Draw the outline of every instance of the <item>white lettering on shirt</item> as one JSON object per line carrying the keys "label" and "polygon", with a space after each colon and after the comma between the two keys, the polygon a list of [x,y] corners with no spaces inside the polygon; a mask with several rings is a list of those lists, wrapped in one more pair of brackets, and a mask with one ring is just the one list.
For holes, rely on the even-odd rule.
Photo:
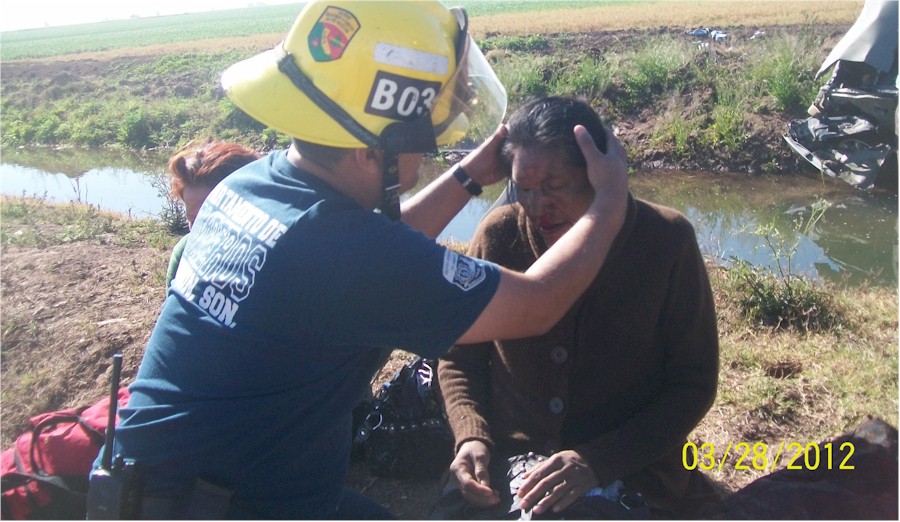
{"label": "white lettering on shirt", "polygon": [[241,302],[249,296],[257,274],[263,269],[269,249],[275,246],[278,240],[288,229],[285,225],[220,183],[211,192],[203,211],[203,218],[191,232],[189,243],[173,283],[173,287],[223,325],[232,328],[236,326],[235,318],[238,314]]}

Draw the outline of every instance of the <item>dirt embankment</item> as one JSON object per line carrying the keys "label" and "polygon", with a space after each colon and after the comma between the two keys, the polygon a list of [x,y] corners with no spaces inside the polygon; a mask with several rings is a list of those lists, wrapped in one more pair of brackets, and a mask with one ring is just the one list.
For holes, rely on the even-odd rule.
{"label": "dirt embankment", "polygon": [[[0,379],[2,383],[2,448],[9,448],[18,434],[27,429],[29,417],[45,411],[91,404],[108,394],[112,354],[123,353],[123,386],[127,386],[135,377],[146,344],[165,296],[164,274],[171,248],[155,247],[139,237],[126,247],[117,245],[112,233],[92,240],[41,246],[9,246],[4,240],[1,251],[0,302],[2,309],[2,349],[0,353]],[[348,487],[361,491],[380,502],[401,518],[420,519],[426,516],[440,490],[440,481],[404,481],[375,478],[367,473],[361,463],[356,463],[348,476]],[[387,380],[410,358],[406,352],[396,352],[374,380],[376,384]],[[3,233],[35,232],[48,236],[56,232],[38,219]]]}
{"label": "dirt embankment", "polygon": [[[789,114],[765,109],[744,114],[744,141],[736,152],[702,146],[701,152],[687,155],[674,153],[671,146],[653,138],[659,129],[675,120],[696,122],[698,114],[709,114],[718,94],[713,88],[687,89],[661,96],[650,105],[628,114],[614,114],[609,117],[628,150],[631,165],[642,170],[678,169],[683,170],[745,172],[749,174],[803,172],[811,168],[783,142],[782,134],[789,120],[806,116],[802,114]],[[27,100],[24,104],[35,107],[51,104],[64,92],[94,93],[98,89],[114,89],[129,92],[137,99],[189,98],[212,83],[214,92],[224,95],[209,71],[191,70],[135,83],[123,78],[116,87],[104,82],[104,78],[117,76],[117,71],[156,60],[163,53],[221,51],[222,41],[212,43],[194,42],[154,48],[141,53],[142,48],[99,52],[36,60],[20,60],[3,64],[4,96]],[[573,56],[597,57],[639,48],[648,39],[663,36],[695,40],[679,28],[602,31],[588,33],[547,35],[547,47],[528,52],[550,55],[561,61],[571,60]],[[810,30],[809,26],[729,27],[728,43],[711,45],[711,52],[698,52],[694,60],[713,60],[724,72],[745,67],[746,52],[754,43],[750,37],[759,32],[770,38],[803,30]],[[819,25],[814,30],[825,42],[821,51],[823,55],[847,31],[848,25]],[[251,54],[271,47],[272,36],[268,35],[248,40],[240,40],[232,46]],[[617,97],[626,95],[613,87],[598,102],[600,110],[614,105]],[[696,130],[688,137],[688,147],[695,146],[699,139]],[[486,37],[497,36],[487,32]]]}

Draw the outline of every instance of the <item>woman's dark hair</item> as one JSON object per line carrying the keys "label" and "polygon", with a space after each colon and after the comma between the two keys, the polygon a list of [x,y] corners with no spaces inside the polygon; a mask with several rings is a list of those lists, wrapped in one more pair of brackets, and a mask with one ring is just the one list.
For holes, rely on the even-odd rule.
{"label": "woman's dark hair", "polygon": [[579,124],[585,127],[593,139],[599,150],[606,153],[606,130],[602,120],[589,104],[578,99],[565,97],[544,97],[528,101],[511,115],[507,123],[508,135],[502,151],[503,156],[507,163],[511,163],[514,151],[520,148],[552,148],[562,151],[568,163],[582,167],[586,166],[586,162],[574,136],[573,128]]}
{"label": "woman's dark hair", "polygon": [[175,196],[183,200],[183,192],[186,186],[199,186],[214,187],[223,179],[236,170],[259,158],[260,154],[239,144],[228,142],[214,141],[202,144],[190,143],[178,153],[170,159],[168,166],[171,177],[171,192]]}

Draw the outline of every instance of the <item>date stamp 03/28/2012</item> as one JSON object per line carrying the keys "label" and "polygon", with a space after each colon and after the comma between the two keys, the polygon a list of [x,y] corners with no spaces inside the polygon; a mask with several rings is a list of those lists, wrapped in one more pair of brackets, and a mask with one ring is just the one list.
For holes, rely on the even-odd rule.
{"label": "date stamp 03/28/2012", "polygon": [[805,469],[812,470],[823,469],[853,470],[852,457],[855,450],[853,442],[844,442],[838,445],[830,442],[824,443],[809,442],[805,444],[798,442],[788,442],[782,441],[778,445],[761,442],[751,443],[747,442],[729,443],[721,455],[717,457],[715,444],[707,442],[698,445],[693,442],[688,442],[683,446],[682,457],[684,467],[689,470],[699,468],[705,471],[716,469],[721,470],[728,465],[733,465],[734,470],[775,470],[781,463],[786,463],[787,469]]}

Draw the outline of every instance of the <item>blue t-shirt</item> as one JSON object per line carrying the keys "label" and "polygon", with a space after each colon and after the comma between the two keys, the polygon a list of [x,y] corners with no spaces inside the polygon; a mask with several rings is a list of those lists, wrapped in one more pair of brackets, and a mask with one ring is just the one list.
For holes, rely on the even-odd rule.
{"label": "blue t-shirt", "polygon": [[409,227],[366,210],[319,179],[291,165],[282,151],[263,158],[229,176],[213,190],[203,205],[146,351],[116,434],[116,450],[144,469],[144,493],[149,496],[171,496],[187,487],[199,476],[235,490],[235,502],[262,518],[326,518],[333,516],[342,490],[351,446],[351,413],[381,361],[385,348],[402,348],[430,358],[438,358],[470,327],[496,292],[500,273],[495,265],[456,254]]}

